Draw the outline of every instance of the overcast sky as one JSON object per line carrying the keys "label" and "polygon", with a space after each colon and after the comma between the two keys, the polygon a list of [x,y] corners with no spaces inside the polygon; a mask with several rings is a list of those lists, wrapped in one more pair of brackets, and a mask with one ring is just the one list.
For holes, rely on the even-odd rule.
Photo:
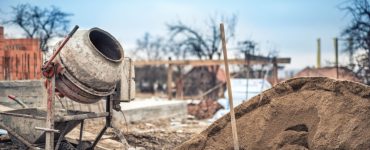
{"label": "overcast sky", "polygon": [[[22,3],[28,3],[42,7],[49,7],[53,5],[58,7],[63,11],[74,14],[71,18],[71,28],[76,24],[83,28],[99,27],[113,34],[123,45],[125,49],[134,49],[137,39],[143,36],[146,31],[154,35],[166,35],[167,32],[165,24],[181,20],[185,23],[201,28],[205,26],[204,21],[207,17],[216,13],[229,15],[234,14],[238,14],[238,22],[236,30],[236,40],[253,40],[259,43],[262,52],[266,52],[269,48],[274,47],[278,50],[280,57],[292,57],[292,63],[285,66],[289,69],[299,69],[308,66],[314,66],[316,62],[316,39],[320,37],[322,41],[322,65],[325,65],[325,61],[334,61],[333,38],[340,35],[341,31],[349,22],[349,16],[345,16],[345,12],[338,9],[343,0],[233,0],[210,0],[206,1],[194,0],[157,0],[153,1],[143,0],[133,0],[129,1],[119,0],[114,1],[104,0],[62,0],[58,1],[44,0],[0,0],[1,20],[10,16],[10,7]],[[22,36],[20,31],[13,27],[6,27],[5,32],[7,36],[18,37]],[[341,60],[346,60],[345,55],[341,55]],[[231,42],[229,47],[236,47]]]}

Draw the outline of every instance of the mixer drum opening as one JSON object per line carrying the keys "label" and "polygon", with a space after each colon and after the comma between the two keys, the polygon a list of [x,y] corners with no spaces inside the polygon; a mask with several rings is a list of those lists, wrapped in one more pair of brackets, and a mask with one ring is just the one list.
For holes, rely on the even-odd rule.
{"label": "mixer drum opening", "polygon": [[65,45],[63,49],[59,54],[57,58],[58,63],[62,65],[65,70],[56,77],[56,88],[67,97],[79,103],[93,103],[98,101],[104,97],[113,93],[115,89],[116,83],[120,80],[121,74],[121,63],[124,57],[123,49],[118,41],[114,37],[104,30],[97,28],[93,28],[89,30],[78,30]]}
{"label": "mixer drum opening", "polygon": [[108,59],[114,61],[119,61],[123,59],[122,54],[120,50],[121,47],[117,41],[103,30],[96,28],[94,28],[90,30],[89,37],[91,42],[95,47],[98,52]]}

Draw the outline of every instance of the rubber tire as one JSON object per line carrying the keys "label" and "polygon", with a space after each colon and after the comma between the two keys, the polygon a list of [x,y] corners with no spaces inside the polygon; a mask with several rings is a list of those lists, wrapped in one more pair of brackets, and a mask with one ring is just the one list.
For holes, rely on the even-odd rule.
{"label": "rubber tire", "polygon": [[74,146],[67,141],[61,141],[61,142],[59,146],[58,150],[77,150]]}
{"label": "rubber tire", "polygon": [[9,136],[13,144],[13,145],[17,146],[18,150],[28,150],[28,147],[26,145],[19,141],[18,140],[17,138],[9,134]]}

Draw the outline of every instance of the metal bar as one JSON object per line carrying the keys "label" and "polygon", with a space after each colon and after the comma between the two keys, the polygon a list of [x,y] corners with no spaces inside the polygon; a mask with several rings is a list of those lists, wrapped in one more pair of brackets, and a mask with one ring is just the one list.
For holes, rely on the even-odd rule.
{"label": "metal bar", "polygon": [[108,127],[111,127],[111,117],[112,119],[111,112],[111,96],[107,96],[106,103],[106,112],[110,113],[109,114],[106,118],[105,125],[104,127],[99,134],[95,139],[95,140],[90,148],[87,148],[93,150],[97,143],[98,143],[102,136],[105,132]]}
{"label": "metal bar", "polygon": [[16,113],[4,112],[0,112],[0,114],[5,115],[13,116],[27,118],[35,119],[40,120],[46,120],[46,118],[44,117],[35,116],[31,115],[21,114]]}
{"label": "metal bar", "polygon": [[91,150],[89,149],[93,150],[94,148],[97,144],[105,132],[107,128],[107,126],[104,126],[104,127],[96,138],[94,142],[91,146],[91,147],[87,149]]}
{"label": "metal bar", "polygon": [[14,131],[10,128],[5,125],[0,121],[0,126],[4,129],[8,131],[6,132],[8,132],[18,140],[24,144],[28,147],[32,149],[41,149],[39,148],[38,148],[33,145],[26,140],[22,137],[19,135]]}
{"label": "metal bar", "polygon": [[95,118],[105,117],[109,116],[109,112],[94,113],[92,112],[90,113],[75,115],[71,115],[60,117],[58,117],[54,120],[57,122],[62,122],[76,120],[90,119]]}
{"label": "metal bar", "polygon": [[58,150],[61,142],[64,138],[65,135],[67,131],[67,129],[69,129],[74,122],[75,121],[71,121],[67,123],[66,127],[60,134],[57,142],[55,148],[55,150]]}
{"label": "metal bar", "polygon": [[83,132],[84,120],[82,120],[80,127],[79,142],[77,148],[78,150],[82,150],[82,140]]}
{"label": "metal bar", "polygon": [[230,114],[231,120],[231,125],[233,138],[234,150],[239,150],[239,145],[237,131],[235,116],[233,104],[232,90],[231,87],[229,70],[227,56],[226,42],[225,35],[224,26],[222,22],[220,25],[221,38],[222,42],[222,46],[224,58],[225,67],[227,82],[228,93],[229,99]]}
{"label": "metal bar", "polygon": [[112,104],[111,102],[112,96],[107,96],[106,105],[106,112],[107,112],[109,113],[107,117],[106,118],[106,127],[111,127],[112,111],[111,113],[112,109]]}

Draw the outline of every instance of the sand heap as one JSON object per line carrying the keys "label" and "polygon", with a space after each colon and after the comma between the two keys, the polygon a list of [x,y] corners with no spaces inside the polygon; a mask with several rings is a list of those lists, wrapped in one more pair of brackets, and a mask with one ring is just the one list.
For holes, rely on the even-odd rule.
{"label": "sand heap", "polygon": [[[315,77],[311,78],[297,78],[289,80],[279,84],[246,102],[242,104],[235,109],[238,131],[239,141],[241,149],[370,149],[370,87],[362,84],[348,81],[341,81],[320,77]],[[225,115],[214,123],[201,133],[178,147],[178,149],[233,149],[230,119],[230,115]]]}

